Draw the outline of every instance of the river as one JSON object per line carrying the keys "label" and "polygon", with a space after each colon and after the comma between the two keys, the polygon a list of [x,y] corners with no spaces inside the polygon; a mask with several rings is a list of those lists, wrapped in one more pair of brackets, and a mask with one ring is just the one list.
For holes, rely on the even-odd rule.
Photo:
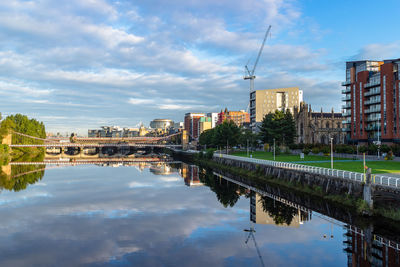
{"label": "river", "polygon": [[116,164],[66,166],[48,165],[45,170],[38,168],[40,175],[35,178],[29,170],[29,181],[24,181],[24,176],[15,177],[16,181],[2,181],[3,189],[0,194],[0,266],[244,266],[371,266],[393,266],[399,263],[399,247],[394,240],[367,232],[363,228],[322,214],[291,201],[254,191],[196,166],[184,163],[164,164],[141,163],[128,166]]}

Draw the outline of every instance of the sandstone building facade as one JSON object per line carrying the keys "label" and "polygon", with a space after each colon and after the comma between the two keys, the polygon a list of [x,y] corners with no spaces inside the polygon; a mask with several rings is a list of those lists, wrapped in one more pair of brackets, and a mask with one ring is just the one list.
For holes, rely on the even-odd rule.
{"label": "sandstone building facade", "polygon": [[321,143],[322,144],[330,144],[330,138],[333,138],[333,143],[336,144],[344,143],[345,134],[342,130],[342,113],[335,113],[333,108],[331,112],[323,112],[322,108],[320,112],[313,112],[310,105],[302,102],[299,108],[295,107],[294,110],[294,118],[296,126],[297,137],[296,138],[296,143],[313,144]]}

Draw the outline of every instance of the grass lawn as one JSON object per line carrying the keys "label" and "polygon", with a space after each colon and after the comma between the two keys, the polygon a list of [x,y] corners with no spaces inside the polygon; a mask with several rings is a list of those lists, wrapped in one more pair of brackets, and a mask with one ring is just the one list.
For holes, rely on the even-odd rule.
{"label": "grass lawn", "polygon": [[[372,173],[378,174],[383,173],[400,173],[400,162],[390,161],[367,161],[366,164],[368,167],[372,169]],[[352,161],[350,162],[334,162],[334,167],[335,169],[351,171],[358,172],[363,172],[363,162],[361,161]],[[330,163],[324,162],[320,162],[322,163],[302,163],[305,165],[321,167],[330,168]]]}
{"label": "grass lawn", "polygon": [[[300,164],[319,167],[330,168],[331,165],[329,156],[323,156],[305,155],[305,159],[300,159],[300,155],[291,155],[281,154],[276,156],[276,161],[291,162],[310,161],[310,163],[298,163]],[[367,161],[366,165],[372,169],[372,173],[376,174],[385,173],[400,173],[400,162],[390,161]],[[346,158],[334,158],[334,168],[336,169],[363,173],[363,161],[356,161]],[[257,151],[252,153],[254,158],[260,159],[273,160],[273,154],[274,153],[270,152]],[[239,156],[247,157],[246,151],[233,152],[232,155]],[[348,160],[348,162],[335,162],[335,160]],[[314,162],[316,161],[328,161],[326,162]]]}
{"label": "grass lawn", "polygon": [[[299,155],[295,155],[279,154],[281,155],[276,155],[276,161],[288,162],[307,161],[330,161],[330,156],[324,156],[306,155],[305,154],[304,159],[301,159]],[[253,157],[253,158],[269,160],[273,160],[273,152],[256,151],[252,153]],[[238,156],[247,157],[247,152],[245,151],[240,151],[230,154],[233,155]],[[334,158],[334,160],[350,160],[351,162],[351,159],[345,158]]]}

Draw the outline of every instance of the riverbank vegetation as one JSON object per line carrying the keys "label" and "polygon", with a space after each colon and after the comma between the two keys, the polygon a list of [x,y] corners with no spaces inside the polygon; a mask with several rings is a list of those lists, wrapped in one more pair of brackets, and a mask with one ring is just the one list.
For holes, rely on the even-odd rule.
{"label": "riverbank vegetation", "polygon": [[[21,114],[7,116],[0,124],[0,142],[5,137],[12,131],[40,138],[46,138],[46,133],[44,123],[40,122],[35,119],[30,119],[26,116]],[[27,155],[24,157],[36,158],[38,154],[44,153],[44,148],[13,148],[11,155],[14,159],[18,159],[23,157],[23,155]],[[21,136],[14,134],[12,137],[12,144],[39,144],[43,143],[43,141]],[[7,144],[0,144],[0,156],[5,157],[10,154],[10,150]],[[27,154],[31,154],[28,157]],[[1,113],[0,118],[1,120]]]}
{"label": "riverbank vegetation", "polygon": [[364,200],[359,198],[355,198],[349,195],[329,195],[324,192],[320,186],[311,186],[298,182],[291,182],[276,178],[271,176],[265,175],[261,168],[258,168],[254,171],[242,168],[230,166],[216,162],[207,157],[206,154],[196,156],[196,163],[205,168],[210,168],[222,173],[228,173],[235,176],[241,177],[260,184],[265,184],[265,183],[289,189],[301,193],[335,203],[345,207],[360,216],[365,216],[366,213],[375,218],[379,218],[384,217],[394,221],[400,220],[400,209],[393,207],[388,208],[381,205],[375,205],[374,209],[370,210],[368,206]]}

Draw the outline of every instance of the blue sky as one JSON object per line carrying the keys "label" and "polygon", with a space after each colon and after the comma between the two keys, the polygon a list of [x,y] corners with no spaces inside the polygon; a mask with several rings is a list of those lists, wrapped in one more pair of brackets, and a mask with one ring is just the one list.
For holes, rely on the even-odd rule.
{"label": "blue sky", "polygon": [[154,118],[168,118],[181,122],[185,112],[216,112],[227,107],[232,110],[246,109],[248,100],[248,83],[242,79],[245,65],[250,58],[254,61],[267,26],[272,24],[272,33],[267,42],[256,73],[255,89],[297,86],[304,90],[304,99],[315,109],[340,109],[340,83],[344,78],[345,61],[359,59],[383,59],[400,57],[400,40],[398,15],[400,3],[388,0],[383,2],[370,1],[264,0],[206,0],[132,1],[80,0],[58,1],[45,0],[37,1],[9,0],[0,2],[0,111],[3,115],[22,113],[45,122],[48,131],[87,133],[87,129],[107,125],[134,126],[142,122],[146,125]]}

